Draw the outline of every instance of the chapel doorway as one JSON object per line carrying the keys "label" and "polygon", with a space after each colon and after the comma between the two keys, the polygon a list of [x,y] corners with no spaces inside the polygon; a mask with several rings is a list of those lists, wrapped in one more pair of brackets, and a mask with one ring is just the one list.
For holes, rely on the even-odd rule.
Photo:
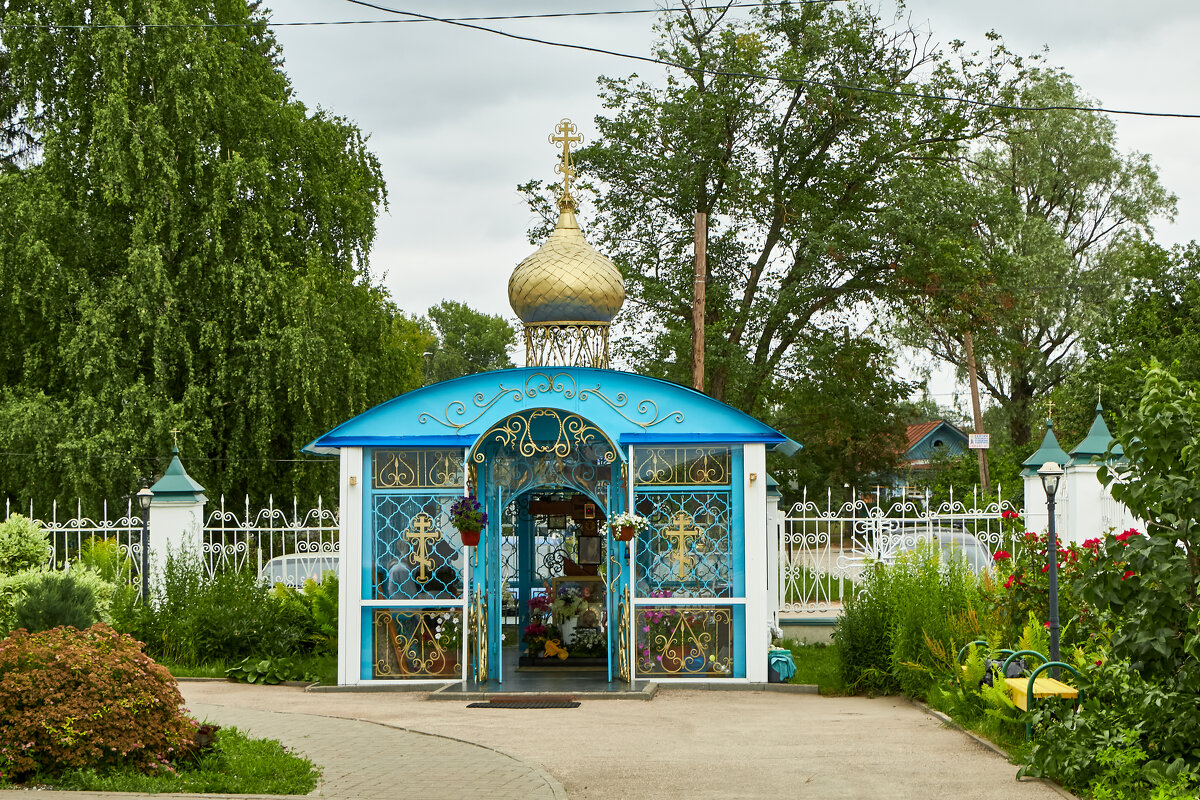
{"label": "chapel doorway", "polygon": [[627,619],[618,603],[627,595],[623,548],[614,543],[607,519],[625,509],[625,465],[618,448],[598,426],[577,414],[550,407],[520,411],[497,422],[478,439],[469,456],[471,480],[493,523],[471,559],[469,611],[478,648],[474,673],[476,683],[507,681],[519,670],[596,670],[606,682],[626,674],[627,635],[619,637],[609,621]]}
{"label": "chapel doorway", "polygon": [[609,570],[607,525],[608,509],[594,497],[569,487],[547,487],[522,493],[508,505],[503,523],[504,541],[501,551],[501,570],[505,648],[504,659],[524,671],[609,671],[609,628],[607,594]]}

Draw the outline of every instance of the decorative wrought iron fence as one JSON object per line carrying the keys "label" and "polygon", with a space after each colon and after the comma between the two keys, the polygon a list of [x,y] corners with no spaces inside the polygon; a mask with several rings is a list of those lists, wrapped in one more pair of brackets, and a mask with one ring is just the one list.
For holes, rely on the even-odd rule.
{"label": "decorative wrought iron fence", "polygon": [[854,591],[863,567],[870,562],[894,560],[899,553],[913,549],[918,541],[934,541],[944,550],[961,550],[969,560],[988,563],[1015,527],[1004,522],[1003,511],[1023,513],[997,486],[997,499],[982,506],[978,486],[968,497],[957,499],[952,492],[948,500],[932,507],[927,499],[913,500],[906,491],[893,501],[881,502],[878,493],[869,499],[853,494],[850,500],[835,506],[829,492],[823,505],[805,493],[802,500],[790,508],[782,520],[778,534],[779,612],[791,616],[827,617],[840,613],[844,598]]}
{"label": "decorative wrought iron fence", "polygon": [[[340,553],[339,524],[337,510],[324,507],[323,500],[319,496],[316,508],[301,511],[294,497],[290,513],[274,504],[273,496],[269,497],[267,507],[252,511],[249,496],[245,500],[241,516],[226,506],[226,499],[222,495],[219,508],[209,514],[203,529],[202,554],[210,576],[220,569],[253,567],[261,574],[265,566],[274,559],[282,559],[270,569],[272,580],[298,586],[308,577],[319,577],[322,570],[333,568]],[[298,555],[309,556],[314,558],[284,558]]]}
{"label": "decorative wrought iron fence", "polygon": [[14,514],[22,514],[41,523],[49,538],[51,549],[48,566],[53,569],[65,569],[79,558],[81,553],[93,542],[103,541],[117,546],[128,561],[132,576],[136,579],[140,576],[140,561],[143,520],[132,513],[132,500],[126,500],[124,515],[114,519],[110,515],[108,503],[103,503],[99,520],[83,516],[81,501],[77,501],[74,515],[60,520],[60,510],[56,501],[51,504],[49,517],[39,517],[32,501],[27,509],[14,507],[10,500],[6,499],[4,521]]}

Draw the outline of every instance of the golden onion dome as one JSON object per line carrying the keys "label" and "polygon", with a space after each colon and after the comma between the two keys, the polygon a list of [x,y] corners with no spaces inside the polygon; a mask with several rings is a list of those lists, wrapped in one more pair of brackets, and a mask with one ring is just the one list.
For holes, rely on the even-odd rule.
{"label": "golden onion dome", "polygon": [[511,306],[524,323],[610,322],[623,304],[625,295],[621,273],[611,260],[594,249],[586,242],[575,216],[572,201],[560,202],[560,215],[554,231],[538,250],[522,261],[513,272],[509,281],[509,297]]}

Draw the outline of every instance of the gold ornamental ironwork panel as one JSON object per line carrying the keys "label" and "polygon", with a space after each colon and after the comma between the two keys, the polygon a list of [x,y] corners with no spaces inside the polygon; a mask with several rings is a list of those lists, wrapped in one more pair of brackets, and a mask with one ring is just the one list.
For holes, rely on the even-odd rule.
{"label": "gold ornamental ironwork panel", "polygon": [[462,678],[461,657],[463,621],[461,608],[427,608],[423,609],[374,609],[372,615],[372,679]]}
{"label": "gold ornamental ironwork panel", "polygon": [[635,622],[637,632],[635,657],[638,676],[695,677],[732,677],[734,672],[733,647],[733,608],[724,606],[674,607],[638,607]]}
{"label": "gold ornamental ironwork panel", "polygon": [[488,645],[488,610],[487,593],[480,589],[474,592],[470,608],[470,622],[472,641],[470,650],[474,658],[474,678],[477,683],[485,683],[488,679],[489,672]]}
{"label": "gold ornamental ironwork panel", "polygon": [[731,449],[726,447],[662,446],[640,446],[635,448],[636,482],[640,485],[675,486],[714,485],[729,485],[731,480]]}
{"label": "gold ornamental ironwork panel", "polygon": [[463,452],[459,449],[375,449],[373,453],[373,488],[378,489],[393,489],[454,488],[463,486]]}
{"label": "gold ornamental ironwork panel", "polygon": [[548,408],[539,408],[510,416],[499,422],[480,437],[473,458],[476,463],[483,463],[488,456],[486,445],[498,445],[500,450],[528,459],[544,456],[563,459],[584,457],[593,462],[611,463],[617,459],[615,448],[604,433],[592,423],[579,415]]}
{"label": "gold ornamental ironwork panel", "polygon": [[527,323],[524,327],[527,366],[575,366],[608,369],[610,364],[610,325],[606,323]]}

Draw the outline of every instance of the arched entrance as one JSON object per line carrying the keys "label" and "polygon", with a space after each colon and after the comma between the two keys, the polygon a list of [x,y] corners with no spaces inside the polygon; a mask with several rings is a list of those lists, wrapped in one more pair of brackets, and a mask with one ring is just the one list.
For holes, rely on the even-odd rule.
{"label": "arched entrance", "polygon": [[[521,653],[525,666],[545,666],[540,660],[545,641],[553,640],[570,653],[569,662],[603,670],[609,680],[625,674],[617,651],[622,649],[626,639],[617,635],[623,584],[624,545],[614,541],[605,520],[624,509],[624,463],[619,450],[604,431],[579,414],[552,408],[537,408],[517,412],[495,423],[477,439],[468,456],[471,484],[486,509],[489,521],[486,536],[471,558],[471,615],[477,665],[475,679],[503,682],[505,671]],[[544,605],[549,601],[574,595],[579,601],[551,613]],[[522,635],[531,623],[548,627],[545,637]]]}

